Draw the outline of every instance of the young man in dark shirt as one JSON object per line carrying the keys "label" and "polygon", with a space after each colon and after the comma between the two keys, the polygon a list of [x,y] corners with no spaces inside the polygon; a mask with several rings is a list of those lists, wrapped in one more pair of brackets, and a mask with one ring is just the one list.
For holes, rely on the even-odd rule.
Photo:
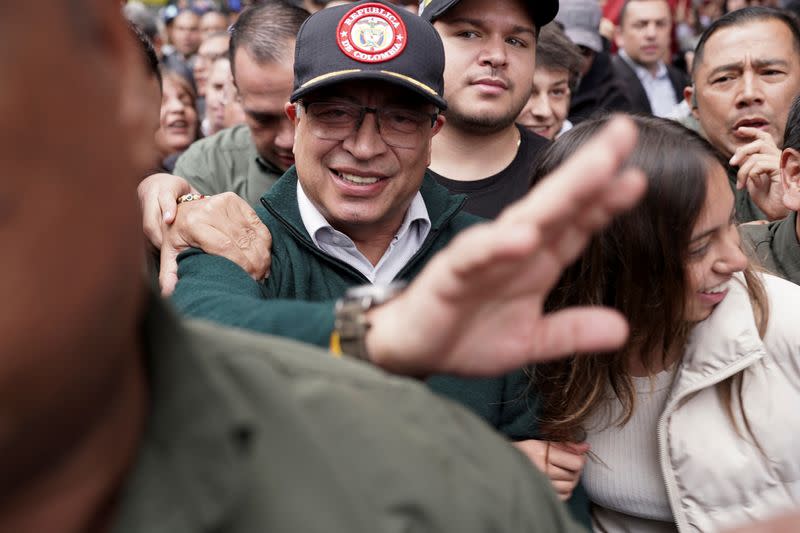
{"label": "young man in dark shirt", "polygon": [[516,125],[515,120],[529,98],[532,89],[536,55],[536,40],[539,29],[554,18],[558,8],[557,1],[498,0],[491,2],[472,0],[433,0],[422,4],[421,16],[433,23],[443,40],[447,60],[445,70],[445,97],[449,104],[446,124],[434,141],[430,168],[434,177],[452,192],[468,195],[464,211],[487,218],[495,218],[504,207],[523,196],[530,186],[530,180],[539,155],[549,141]]}

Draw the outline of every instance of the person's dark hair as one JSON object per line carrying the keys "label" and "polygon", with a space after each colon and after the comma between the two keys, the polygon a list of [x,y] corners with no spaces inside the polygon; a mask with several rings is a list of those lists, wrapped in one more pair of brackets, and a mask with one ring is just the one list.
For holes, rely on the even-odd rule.
{"label": "person's dark hair", "polygon": [[793,15],[783,10],[760,6],[753,6],[744,8],[727,13],[712,23],[702,34],[695,49],[692,71],[693,78],[700,63],[702,63],[706,43],[717,31],[727,28],[740,26],[759,21],[776,20],[784,23],[791,30],[795,51],[800,53],[800,29],[797,18]]}
{"label": "person's dark hair", "polygon": [[291,58],[289,51],[288,42],[296,37],[300,27],[310,14],[305,9],[279,1],[275,1],[253,6],[245,10],[230,30],[231,36],[229,48],[229,55],[232,72],[235,79],[235,59],[236,51],[241,47],[245,47],[257,62],[262,63],[281,61]]}
{"label": "person's dark hair", "polygon": [[178,82],[191,95],[192,101],[192,106],[196,107],[198,95],[197,87],[190,69],[181,63],[165,63],[160,64],[160,71],[162,79],[169,77],[170,78]]}
{"label": "person's dark hair", "polygon": [[582,57],[579,47],[572,42],[557,23],[551,23],[544,26],[539,33],[536,49],[536,68],[542,67],[549,69],[565,69],[569,74],[569,88],[574,91],[580,75],[580,68]]}
{"label": "person's dark hair", "polygon": [[[716,167],[724,173],[724,158],[705,140],[674,122],[651,117],[633,117],[639,129],[637,145],[629,160],[630,165],[640,168],[648,178],[648,189],[642,202],[633,210],[616,218],[609,227],[594,237],[581,257],[567,269],[546,303],[546,309],[551,312],[572,306],[601,305],[616,309],[626,317],[630,326],[630,337],[625,346],[614,353],[582,355],[534,367],[531,375],[540,400],[542,432],[546,440],[582,440],[587,419],[607,402],[609,387],[623,405],[622,416],[611,423],[624,425],[634,410],[635,388],[627,368],[632,357],[638,357],[645,368],[652,371],[659,363],[665,365],[670,354],[683,353],[691,325],[685,318],[688,294],[687,266],[692,233],[706,201],[709,171]],[[602,118],[583,122],[565,134],[547,150],[536,172],[536,180],[553,171],[604,125],[608,119]],[[767,312],[766,298],[761,281],[747,269],[745,277],[759,323],[765,324]],[[730,382],[720,388],[720,394],[729,399],[731,387]]]}
{"label": "person's dark hair", "polygon": [[791,148],[796,150],[800,150],[800,94],[794,99],[790,109],[787,120],[784,135],[784,148]]}
{"label": "person's dark hair", "polygon": [[[620,10],[617,20],[617,26],[620,27],[622,26],[629,4],[633,2],[654,1],[663,1],[669,5],[668,0],[626,0],[623,4]],[[669,13],[672,13],[671,9]]]}
{"label": "person's dark hair", "polygon": [[160,63],[152,42],[144,32],[139,27],[132,23],[128,23],[132,32],[138,41],[146,64],[148,68],[148,72],[158,80],[160,87],[162,84],[162,76],[160,68]]}
{"label": "person's dark hair", "polygon": [[788,12],[792,15],[796,17],[800,17],[800,0],[786,0],[783,5],[783,10]]}

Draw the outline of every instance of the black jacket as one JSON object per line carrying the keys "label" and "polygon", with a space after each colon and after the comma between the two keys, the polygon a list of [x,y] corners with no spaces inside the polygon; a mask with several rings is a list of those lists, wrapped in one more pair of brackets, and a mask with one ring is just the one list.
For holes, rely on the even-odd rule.
{"label": "black jacket", "polygon": [[[634,69],[623,59],[619,55],[614,55],[611,60],[612,68],[616,77],[623,82],[632,106],[631,112],[636,113],[649,114],[653,114],[651,106],[647,95]],[[684,99],[683,92],[684,88],[690,83],[688,76],[683,72],[671,65],[667,65],[667,73],[674,90],[676,98],[676,102],[679,103]]]}
{"label": "black jacket", "polygon": [[573,93],[570,106],[569,119],[574,125],[593,116],[614,112],[631,112],[632,106],[623,83],[615,75],[611,67],[610,55],[604,51],[596,55],[588,72],[581,79],[577,88]]}

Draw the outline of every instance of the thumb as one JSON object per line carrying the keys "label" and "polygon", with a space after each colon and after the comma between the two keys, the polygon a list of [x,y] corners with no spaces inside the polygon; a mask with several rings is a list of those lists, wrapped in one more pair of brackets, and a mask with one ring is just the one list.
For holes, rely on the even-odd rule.
{"label": "thumb", "polygon": [[565,450],[577,455],[581,455],[585,454],[589,451],[591,447],[589,443],[585,442],[576,443],[572,442],[563,442],[558,444]]}
{"label": "thumb", "polygon": [[159,282],[163,296],[168,297],[173,293],[178,281],[178,276],[177,257],[179,252],[174,247],[165,244],[161,250],[160,259]]}

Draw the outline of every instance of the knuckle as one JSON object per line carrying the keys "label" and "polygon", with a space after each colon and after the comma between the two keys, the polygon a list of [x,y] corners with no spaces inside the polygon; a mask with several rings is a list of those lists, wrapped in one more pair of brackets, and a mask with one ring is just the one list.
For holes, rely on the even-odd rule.
{"label": "knuckle", "polygon": [[238,248],[245,249],[249,249],[257,237],[256,232],[253,228],[248,227],[244,231],[236,240],[236,244]]}
{"label": "knuckle", "polygon": [[245,213],[245,219],[248,224],[255,226],[263,226],[261,220],[255,212],[251,209],[247,209]]}
{"label": "knuckle", "polygon": [[225,204],[236,203],[241,198],[231,191],[227,191],[213,196],[212,195],[211,199],[215,200],[219,203]]}

